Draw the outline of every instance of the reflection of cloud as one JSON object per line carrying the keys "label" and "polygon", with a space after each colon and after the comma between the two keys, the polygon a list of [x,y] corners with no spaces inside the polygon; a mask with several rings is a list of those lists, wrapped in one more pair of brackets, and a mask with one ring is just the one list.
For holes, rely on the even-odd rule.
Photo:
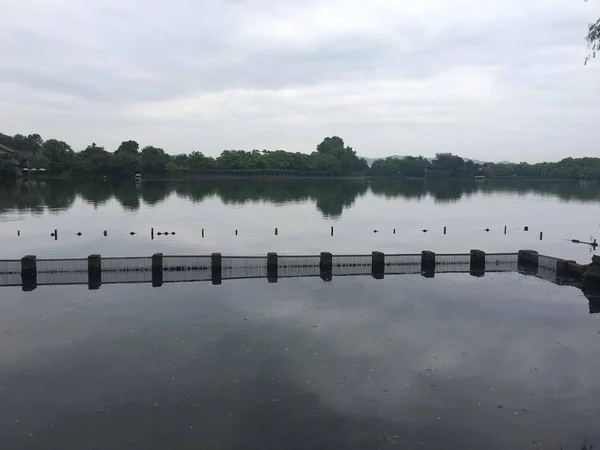
{"label": "reflection of cloud", "polygon": [[[3,409],[0,413],[0,424],[18,418],[22,427],[45,441],[60,442],[67,436],[78,446],[85,446],[96,436],[126,436],[146,448],[164,440],[210,439],[213,449],[252,444],[261,448],[308,448],[382,448],[394,441],[409,449],[423,444],[429,448],[472,449],[482,441],[490,449],[518,448],[542,436],[556,444],[576,443],[594,431],[598,408],[596,353],[596,324],[588,322],[586,301],[570,289],[513,275],[495,275],[481,279],[448,274],[428,281],[418,276],[400,276],[377,281],[367,278],[337,278],[330,284],[314,279],[281,280],[275,286],[262,281],[226,282],[218,288],[206,284],[170,285],[157,290],[146,286],[103,287],[93,294],[78,288],[48,288],[28,294],[18,294],[4,299],[0,327],[12,333],[2,350]],[[9,429],[9,441],[18,447],[20,431]],[[21,402],[25,392],[35,403]]]}

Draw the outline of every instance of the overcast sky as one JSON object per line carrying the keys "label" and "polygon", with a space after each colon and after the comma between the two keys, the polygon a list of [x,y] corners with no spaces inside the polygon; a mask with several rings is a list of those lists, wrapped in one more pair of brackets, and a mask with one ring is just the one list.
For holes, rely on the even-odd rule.
{"label": "overcast sky", "polygon": [[362,156],[376,157],[394,154],[421,154],[429,156],[444,150],[483,160],[555,160],[570,156],[600,156],[600,58],[584,67],[586,26],[600,16],[600,1],[566,0],[173,0],[0,0],[0,133],[37,133],[67,141],[77,151],[94,141],[112,151],[122,140],[135,139],[142,145],[160,146],[170,153],[197,151],[216,156],[222,149],[276,149],[311,152],[325,136],[339,135]]}

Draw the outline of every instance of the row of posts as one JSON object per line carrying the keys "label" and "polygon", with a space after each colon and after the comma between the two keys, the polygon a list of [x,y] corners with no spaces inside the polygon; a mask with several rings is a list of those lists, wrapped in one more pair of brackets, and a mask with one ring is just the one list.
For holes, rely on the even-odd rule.
{"label": "row of posts", "polygon": [[[29,255],[22,258],[21,265],[22,286],[24,291],[33,291],[37,286],[37,265],[36,256]],[[88,256],[88,287],[92,290],[99,289],[102,283],[102,256],[96,254]],[[518,252],[518,265],[519,271],[531,274],[536,274],[538,269],[539,255],[534,251],[524,250]],[[486,253],[480,250],[470,250],[470,274],[477,277],[484,277],[486,265]],[[157,253],[152,256],[151,266],[152,286],[159,287],[163,285],[163,253]],[[427,278],[435,277],[436,255],[433,251],[423,251],[421,255],[421,275]],[[374,251],[371,257],[371,275],[376,279],[383,279],[385,274],[386,258],[385,253]],[[333,277],[333,255],[327,251],[320,254],[319,267],[320,278],[326,281],[331,281]],[[223,266],[222,262],[223,258],[220,253],[212,253],[211,258],[211,280],[214,285],[219,285],[222,281]],[[278,253],[268,253],[267,258],[266,276],[269,282],[277,283],[279,275]],[[576,275],[578,265],[573,262],[560,260],[556,267],[564,275]]]}
{"label": "row of posts", "polygon": [[[175,232],[167,232],[169,231],[155,233],[154,228],[151,228],[150,235],[152,240],[156,239],[154,235],[161,236],[175,235]],[[56,242],[58,239],[58,231],[56,228],[50,235]],[[330,235],[334,237],[334,228],[335,227],[331,226],[330,231]],[[443,234],[447,236],[447,228],[445,225],[443,228]],[[201,232],[202,239],[205,237],[205,231],[202,227]],[[544,232],[540,231],[539,236],[540,241],[543,240],[543,233]],[[106,237],[108,236],[108,230],[103,230],[103,236]],[[274,228],[274,233],[277,237],[278,233],[278,228]],[[132,231],[129,233],[132,237],[138,233]],[[504,226],[504,234],[507,235],[507,226]],[[491,231],[488,227],[482,231],[490,232]],[[431,230],[423,229],[422,232],[426,233]],[[84,234],[80,232],[77,232],[76,235],[81,236]],[[529,227],[524,227],[524,231],[529,231]],[[20,230],[18,230],[16,235],[21,236]],[[237,228],[234,232],[237,237],[238,233]],[[374,233],[379,233],[379,230],[374,230]],[[395,236],[396,230],[394,227],[393,232]]]}

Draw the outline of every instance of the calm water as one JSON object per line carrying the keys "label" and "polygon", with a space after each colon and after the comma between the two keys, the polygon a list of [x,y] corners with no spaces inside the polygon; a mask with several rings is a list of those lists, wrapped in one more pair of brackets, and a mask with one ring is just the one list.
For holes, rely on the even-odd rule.
{"label": "calm water", "polygon": [[[145,284],[103,286],[96,292],[81,286],[41,287],[28,294],[17,288],[0,288],[0,435],[3,449],[339,449],[560,449],[580,449],[584,442],[600,443],[600,390],[600,316],[590,314],[590,304],[580,290],[517,274],[488,274],[483,278],[448,273],[429,280],[419,276],[388,276],[379,282],[369,277],[343,277],[326,284],[319,279],[286,279],[270,285],[266,280],[225,281],[222,287],[204,283],[169,284],[157,289]],[[174,184],[45,183],[1,186],[0,202],[0,259],[30,254],[42,256],[135,255],[221,252],[231,254],[359,252],[467,251],[472,248],[494,251],[515,251],[522,247],[587,262],[591,255],[587,246],[571,244],[563,239],[598,237],[598,186],[566,183],[404,184],[222,182],[218,183]],[[150,241],[149,228],[177,233]],[[58,228],[58,242],[49,234]]]}
{"label": "calm water", "polygon": [[[542,182],[431,183],[415,182],[369,184],[345,181],[288,183],[235,181],[184,183],[143,183],[137,187],[130,181],[119,184],[104,182],[72,183],[58,182],[0,185],[0,238],[3,258],[19,258],[26,254],[48,257],[68,256],[80,257],[99,252],[106,256],[141,256],[161,251],[167,254],[203,254],[216,251],[226,254],[264,254],[268,252],[311,254],[323,251],[344,254],[377,250],[392,253],[411,253],[428,249],[438,252],[467,252],[474,247],[489,252],[535,249],[551,255],[588,262],[591,255],[589,246],[572,244],[571,239],[586,241],[600,237],[600,185],[596,183]],[[150,227],[177,234],[150,240]],[[50,235],[55,228],[60,234],[56,243]],[[334,226],[334,237],[330,236],[330,226]],[[545,238],[539,241],[540,230]]]}

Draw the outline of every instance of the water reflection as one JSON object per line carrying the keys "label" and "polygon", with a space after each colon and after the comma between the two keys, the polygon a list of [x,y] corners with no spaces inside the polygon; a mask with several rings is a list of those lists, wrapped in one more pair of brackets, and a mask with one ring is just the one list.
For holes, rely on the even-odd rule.
{"label": "water reflection", "polygon": [[78,197],[98,208],[115,198],[126,211],[136,211],[143,205],[158,205],[172,195],[198,203],[215,195],[225,204],[245,204],[251,202],[267,202],[278,205],[285,205],[297,202],[314,202],[317,209],[327,218],[337,218],[360,197],[365,195],[370,189],[374,196],[420,200],[430,197],[437,203],[445,204],[456,202],[474,195],[508,194],[522,196],[531,194],[557,198],[563,201],[600,202],[599,182],[576,182],[508,179],[510,180],[492,180],[481,183],[471,181],[443,180],[433,182],[420,180],[380,181],[369,182],[348,180],[310,181],[270,181],[232,180],[173,182],[146,182],[136,186],[132,180],[109,181],[89,180],[68,180],[4,182],[0,186],[0,214],[13,211],[41,214],[44,210],[59,211],[69,209]]}

